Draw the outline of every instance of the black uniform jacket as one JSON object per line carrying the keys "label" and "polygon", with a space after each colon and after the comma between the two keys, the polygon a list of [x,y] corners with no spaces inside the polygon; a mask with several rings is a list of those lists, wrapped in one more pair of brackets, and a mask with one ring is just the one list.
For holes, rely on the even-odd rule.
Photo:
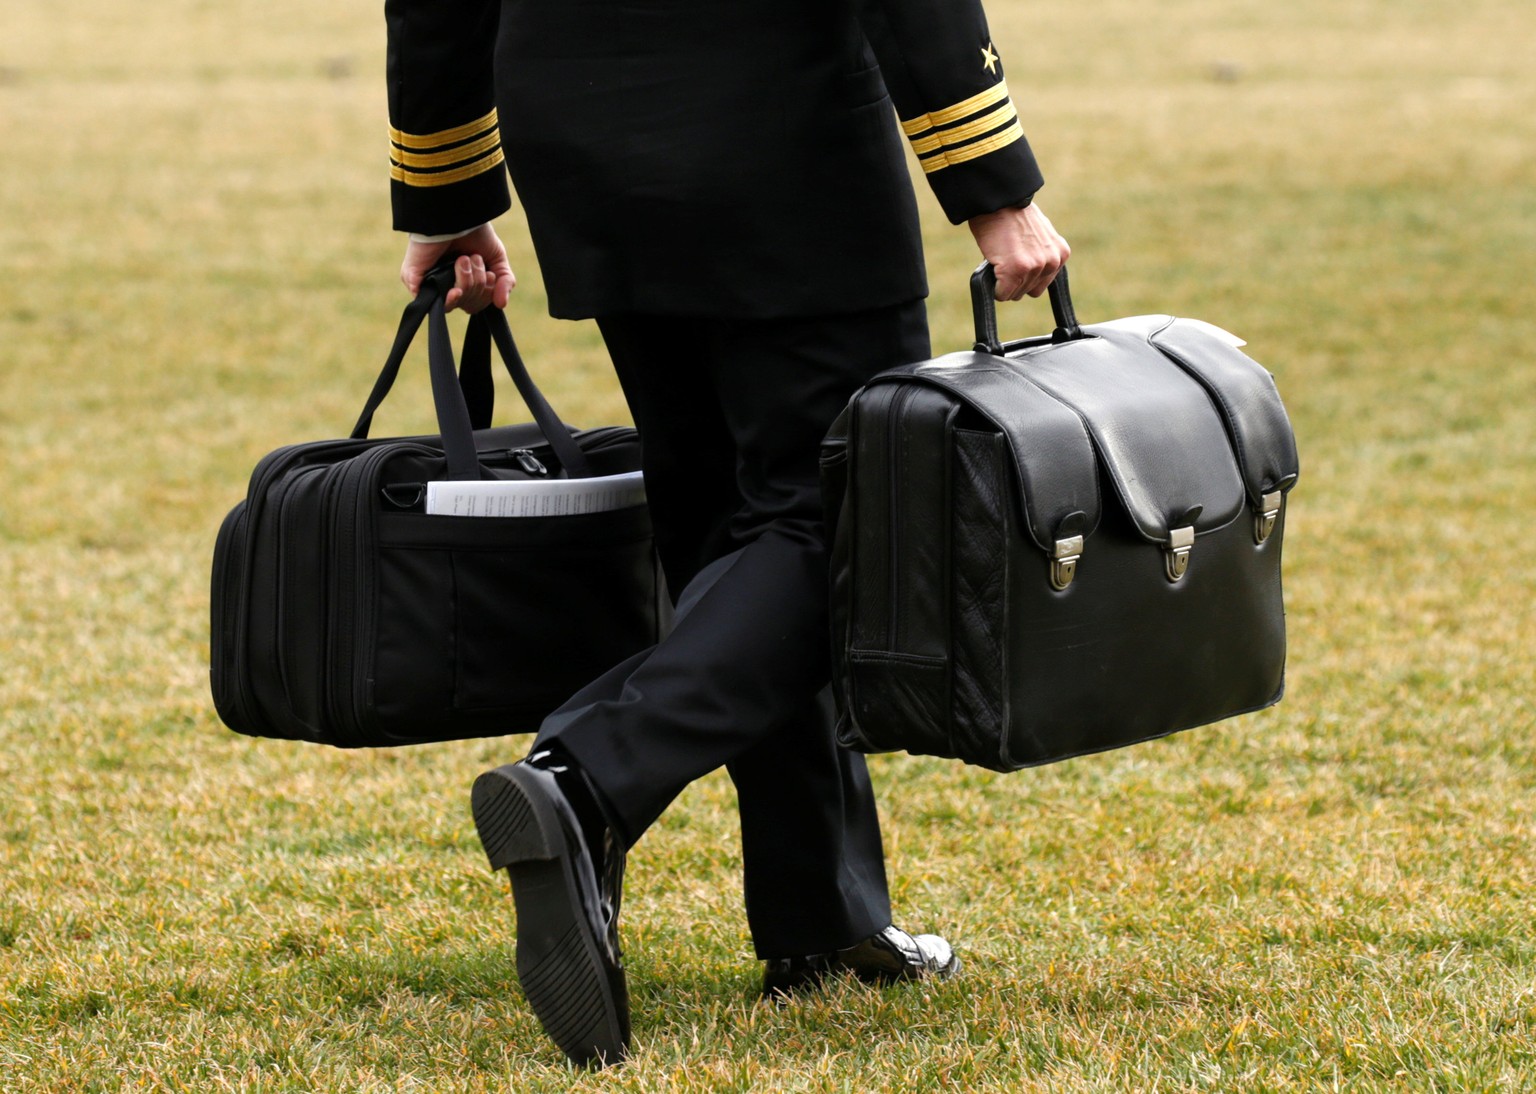
{"label": "black uniform jacket", "polygon": [[508,209],[504,159],[528,219],[554,316],[572,318],[626,312],[747,318],[849,311],[913,300],[926,292],[916,211],[903,145],[909,142],[947,214],[954,221],[1028,201],[1042,182],[1016,113],[978,0],[386,0],[392,192],[395,228],[429,234],[454,232],[486,222]]}

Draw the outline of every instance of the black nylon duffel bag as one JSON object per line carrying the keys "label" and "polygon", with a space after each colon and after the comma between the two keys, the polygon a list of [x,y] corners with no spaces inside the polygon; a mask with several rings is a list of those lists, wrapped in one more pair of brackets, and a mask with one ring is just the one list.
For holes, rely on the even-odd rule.
{"label": "black nylon duffel bag", "polygon": [[[216,539],[212,577],[211,684],[217,712],[229,728],[253,736],[309,740],[341,747],[387,746],[534,731],[544,716],[615,663],[658,641],[671,615],[643,501],[620,508],[563,516],[473,517],[425,513],[426,483],[489,479],[586,478],[639,470],[639,442],[633,427],[608,427],[575,432],[561,422],[526,372],[501,311],[489,308],[470,319],[458,378],[442,300],[452,282],[451,266],[438,268],[406,309],[393,348],[350,438],[286,446],[264,457],[252,475],[247,497],[228,514]],[[428,325],[430,370],[440,436],[367,439],[373,415],[393,384],[410,342],[424,319]],[[535,422],[490,429],[492,402],[490,346],[493,340]]]}
{"label": "black nylon duffel bag", "polygon": [[822,465],[831,536],[834,668],[841,742],[856,749],[953,757],[994,770],[1012,770],[1135,743],[1272,705],[1282,694],[1285,656],[1281,561],[1285,500],[1299,473],[1293,432],[1269,372],[1235,348],[1240,342],[1209,324],[1160,315],[1078,327],[1063,270],[1050,292],[1058,326],[1053,335],[1004,345],[998,341],[991,268],[983,265],[972,279],[976,348],[883,372],[856,394],[824,443]]}

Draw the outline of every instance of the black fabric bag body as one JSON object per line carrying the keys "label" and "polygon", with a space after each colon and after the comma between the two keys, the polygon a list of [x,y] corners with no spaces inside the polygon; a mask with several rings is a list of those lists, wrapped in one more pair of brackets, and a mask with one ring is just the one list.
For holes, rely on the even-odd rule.
{"label": "black fabric bag body", "polygon": [[[425,513],[425,483],[442,480],[590,477],[639,470],[639,443],[632,427],[610,427],[573,432],[556,417],[523,368],[501,312],[492,307],[469,320],[461,375],[456,378],[442,299],[452,277],[435,271],[403,318],[393,351],[351,438],[282,447],[259,462],[246,498],[230,512],[217,535],[212,578],[211,683],[217,712],[231,730],[255,736],[308,740],[343,747],[384,746],[534,731],[544,716],[612,665],[658,641],[671,614],[644,503],[572,516],[468,517]],[[441,435],[368,440],[372,415],[392,385],[415,330],[428,319],[432,384]],[[536,422],[491,428],[490,345],[493,338]]]}
{"label": "black fabric bag body", "polygon": [[971,281],[978,335],[976,348],[884,372],[857,393],[824,442],[823,474],[832,531],[834,674],[843,744],[868,752],[904,750],[1008,771],[1135,743],[1272,705],[1283,691],[1285,635],[1281,577],[1285,498],[1299,474],[1294,436],[1270,374],[1215,327],[1169,316],[1144,316],[1078,327],[1063,273],[1052,289],[1056,333],[1003,346],[998,340],[989,266]]}

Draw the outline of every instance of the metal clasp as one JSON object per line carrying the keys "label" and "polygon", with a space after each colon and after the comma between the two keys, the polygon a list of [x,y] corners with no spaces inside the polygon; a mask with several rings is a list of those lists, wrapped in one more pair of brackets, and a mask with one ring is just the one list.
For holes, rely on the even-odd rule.
{"label": "metal clasp", "polygon": [[1186,574],[1190,557],[1195,540],[1195,531],[1192,525],[1170,530],[1168,543],[1164,546],[1165,570],[1169,582],[1177,582]]}
{"label": "metal clasp", "polygon": [[1058,591],[1066,589],[1074,579],[1077,565],[1084,549],[1084,536],[1078,535],[1055,541],[1052,554],[1051,577],[1051,587]]}
{"label": "metal clasp", "polygon": [[1277,491],[1263,495],[1260,506],[1254,517],[1254,539],[1257,544],[1264,544],[1271,534],[1277,522],[1283,502],[1283,492]]}

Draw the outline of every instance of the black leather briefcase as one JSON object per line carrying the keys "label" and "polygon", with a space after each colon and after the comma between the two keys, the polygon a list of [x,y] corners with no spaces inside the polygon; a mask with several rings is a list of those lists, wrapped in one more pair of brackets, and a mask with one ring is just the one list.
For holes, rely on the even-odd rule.
{"label": "black leather briefcase", "polygon": [[1135,743],[1272,705],[1282,694],[1285,656],[1281,563],[1286,497],[1299,475],[1293,432],[1269,372],[1237,349],[1238,340],[1207,324],[1161,314],[1078,327],[1063,272],[1052,289],[1055,334],[1005,345],[998,341],[990,266],[972,277],[976,348],[889,370],[858,391],[823,445],[823,476],[832,536],[834,674],[843,743],[866,752],[905,750],[1007,771]]}
{"label": "black leather briefcase", "polygon": [[[468,517],[425,512],[426,483],[490,479],[589,478],[639,470],[639,442],[633,427],[613,426],[574,432],[555,415],[523,367],[501,311],[491,308],[470,319],[458,378],[442,302],[453,276],[450,266],[434,271],[404,315],[395,345],[350,438],[291,445],[267,455],[253,471],[247,497],[232,509],[216,537],[212,577],[211,682],[217,712],[230,728],[249,735],[307,740],[343,747],[384,746],[534,731],[544,716],[609,667],[658,640],[671,615],[643,500],[608,510],[550,516]],[[411,340],[428,319],[429,361],[440,436],[368,439],[372,416],[392,386]],[[494,340],[535,422],[491,428],[490,344]]]}

